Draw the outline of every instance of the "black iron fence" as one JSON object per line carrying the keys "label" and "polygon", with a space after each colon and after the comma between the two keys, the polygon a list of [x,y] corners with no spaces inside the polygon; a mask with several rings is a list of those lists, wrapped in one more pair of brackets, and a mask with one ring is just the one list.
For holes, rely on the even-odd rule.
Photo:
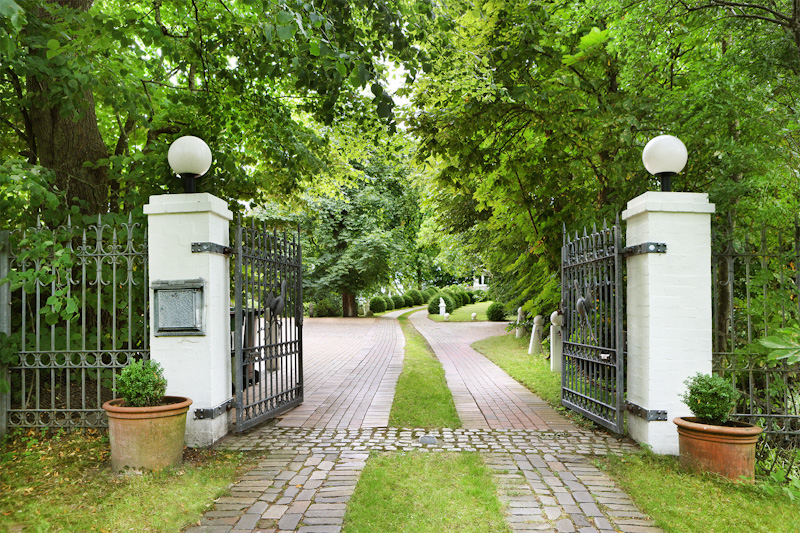
{"label": "black iron fence", "polygon": [[5,281],[0,288],[0,316],[3,362],[0,401],[0,415],[6,416],[2,427],[105,427],[102,404],[112,398],[117,376],[133,359],[149,358],[147,244],[146,225],[130,216],[112,215],[101,217],[89,225],[74,225],[70,222],[55,228],[40,226],[21,232],[3,232],[0,238],[0,272]]}

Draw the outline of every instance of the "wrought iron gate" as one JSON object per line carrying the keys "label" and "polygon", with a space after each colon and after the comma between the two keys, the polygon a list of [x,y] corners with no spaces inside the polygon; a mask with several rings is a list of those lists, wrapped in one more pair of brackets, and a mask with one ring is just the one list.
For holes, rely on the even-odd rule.
{"label": "wrought iron gate", "polygon": [[618,220],[610,229],[605,225],[600,232],[595,227],[589,235],[585,229],[582,238],[577,233],[570,239],[565,230],[562,251],[562,311],[564,315],[563,342],[562,404],[617,433],[624,432],[624,378],[623,303],[621,228]]}
{"label": "wrought iron gate", "polygon": [[242,431],[302,403],[303,398],[302,325],[303,321],[301,248],[298,234],[290,238],[285,232],[268,231],[264,222],[243,227],[240,220],[235,230],[234,247],[235,260],[234,285],[233,337],[236,431]]}

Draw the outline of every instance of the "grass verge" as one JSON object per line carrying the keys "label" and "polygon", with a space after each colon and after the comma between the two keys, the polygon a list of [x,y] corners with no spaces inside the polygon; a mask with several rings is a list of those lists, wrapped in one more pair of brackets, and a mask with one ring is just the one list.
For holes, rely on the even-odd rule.
{"label": "grass verge", "polygon": [[402,372],[398,380],[388,425],[394,427],[421,428],[436,427],[461,428],[461,422],[456,410],[451,393],[446,382],[443,368],[425,339],[408,320],[408,315],[416,311],[409,311],[398,318],[405,337],[405,357]]}
{"label": "grass verge", "polygon": [[797,501],[793,502],[778,488],[763,484],[749,485],[728,481],[710,474],[692,474],[681,469],[676,457],[660,456],[650,453],[637,455],[608,456],[597,459],[598,466],[606,470],[631,497],[641,509],[656,521],[657,525],[669,532],[684,532],[697,531],[726,533],[736,531],[779,533],[800,531],[800,514]]}
{"label": "grass verge", "polygon": [[141,475],[115,475],[111,473],[107,438],[104,433],[90,430],[46,435],[36,430],[14,433],[0,444],[0,531],[107,531],[176,532],[199,520],[202,513],[212,505],[214,499],[225,493],[248,461],[239,452],[219,452],[204,450],[188,450],[182,467]]}
{"label": "grass verge", "polygon": [[344,533],[385,533],[404,532],[427,533],[452,532],[467,533],[510,532],[502,514],[502,507],[496,496],[496,486],[489,471],[478,453],[400,453],[373,455],[369,460],[348,506],[344,524]]}
{"label": "grass verge", "polygon": [[[486,311],[492,302],[486,301],[460,307],[453,312],[449,318],[449,322],[470,322],[472,313],[477,313],[476,321],[487,321]],[[438,322],[443,322],[444,320],[443,316],[436,314],[434,315],[428,315],[431,320]]]}

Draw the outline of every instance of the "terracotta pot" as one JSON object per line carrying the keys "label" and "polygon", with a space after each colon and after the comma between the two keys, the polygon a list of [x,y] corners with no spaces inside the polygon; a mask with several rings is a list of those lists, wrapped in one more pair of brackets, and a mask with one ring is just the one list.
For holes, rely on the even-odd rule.
{"label": "terracotta pot", "polygon": [[754,477],[755,457],[755,447],[759,434],[764,430],[757,426],[742,422],[730,422],[725,426],[719,426],[699,423],[695,417],[677,417],[672,420],[678,426],[680,459],[682,464],[689,469],[714,472],[737,481],[743,477],[752,482]]}
{"label": "terracotta pot", "polygon": [[166,405],[148,407],[125,407],[122,399],[114,399],[104,403],[103,408],[108,416],[111,452],[112,470],[117,473],[125,468],[155,470],[177,465],[182,462],[186,421],[186,414],[192,402],[189,398],[165,396]]}

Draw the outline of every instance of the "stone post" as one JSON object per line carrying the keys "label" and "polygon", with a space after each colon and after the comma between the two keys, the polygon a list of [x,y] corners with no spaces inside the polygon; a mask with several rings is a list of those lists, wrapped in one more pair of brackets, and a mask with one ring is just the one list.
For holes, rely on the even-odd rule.
{"label": "stone post", "polygon": [[[150,342],[152,359],[161,363],[168,382],[167,394],[189,397],[194,402],[187,415],[186,444],[192,447],[204,447],[212,445],[227,433],[229,425],[226,409],[220,409],[220,416],[195,419],[196,409],[211,409],[225,404],[231,397],[230,275],[229,256],[214,251],[192,252],[192,243],[210,243],[229,247],[229,223],[233,215],[223,200],[206,193],[151,196],[143,212],[148,215],[149,273],[151,284]],[[201,286],[201,330],[188,333],[172,330],[165,335],[163,327],[159,330],[155,314],[159,305],[153,287],[167,287],[171,281],[177,288],[186,280]],[[168,307],[167,298],[160,298],[165,301],[159,323],[164,324],[176,309]]]}
{"label": "stone post", "polygon": [[645,417],[628,413],[628,430],[631,437],[650,446],[656,453],[677,454],[679,450],[676,426],[671,422],[674,417],[690,415],[690,411],[678,397],[685,390],[684,379],[698,372],[710,373],[712,358],[711,257],[710,217],[715,208],[705,193],[648,192],[630,201],[621,218],[627,222],[626,243],[628,247],[646,243],[666,243],[666,253],[638,253],[627,258],[627,328],[628,360],[627,377],[628,402],[639,407],[640,415],[666,410],[666,421],[648,421]]}
{"label": "stone post", "polygon": [[517,314],[517,326],[515,332],[516,338],[523,338],[525,328],[521,324],[525,319],[526,313],[524,312],[522,307],[519,307]]}
{"label": "stone post", "polygon": [[562,336],[563,316],[560,311],[554,311],[550,317],[551,326],[550,327],[550,361],[551,371],[561,374],[563,365],[562,358],[562,352],[563,340]]}
{"label": "stone post", "polygon": [[539,354],[542,352],[542,345],[541,345],[543,334],[543,326],[544,320],[541,315],[536,315],[533,320],[534,325],[529,344],[528,355]]}
{"label": "stone post", "polygon": [[446,310],[446,304],[442,297],[440,297],[439,300],[439,314],[444,317]]}

